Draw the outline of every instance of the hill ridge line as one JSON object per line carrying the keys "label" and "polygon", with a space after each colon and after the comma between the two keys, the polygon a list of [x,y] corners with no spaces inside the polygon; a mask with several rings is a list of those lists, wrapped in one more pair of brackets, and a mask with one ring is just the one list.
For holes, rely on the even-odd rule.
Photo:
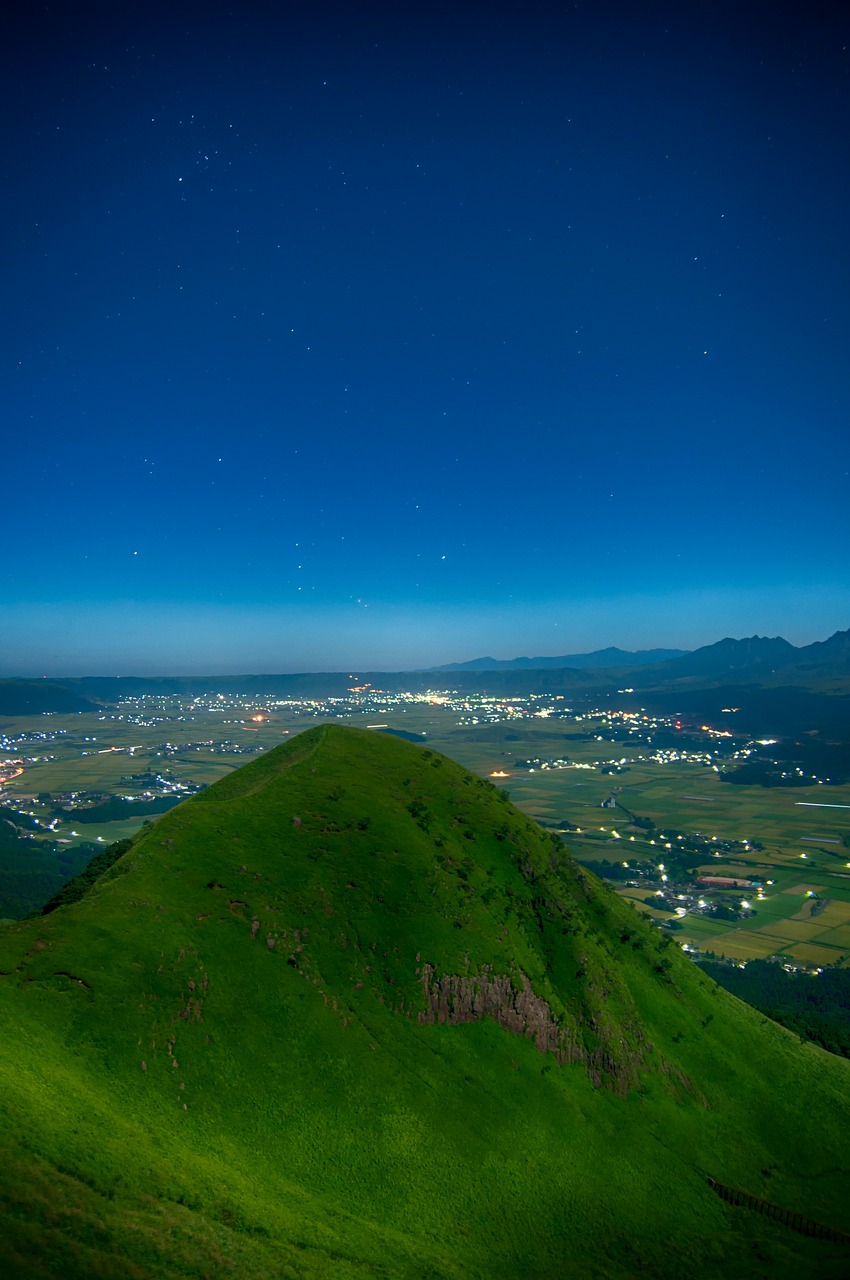
{"label": "hill ridge line", "polygon": [[[264,773],[257,782],[249,787],[238,791],[226,790],[220,795],[215,794],[217,788],[213,786],[190,797],[191,800],[199,800],[207,804],[225,804],[237,798],[241,799],[255,795],[266,787],[272,779]],[[271,777],[277,777],[313,756],[326,739],[329,726],[323,724],[318,730],[316,740],[306,749],[293,751]],[[290,743],[281,743],[251,763],[257,765],[270,758],[273,753]],[[217,781],[220,783],[228,781],[242,771],[243,766],[233,770],[232,773]],[[298,739],[289,739],[292,743]]]}

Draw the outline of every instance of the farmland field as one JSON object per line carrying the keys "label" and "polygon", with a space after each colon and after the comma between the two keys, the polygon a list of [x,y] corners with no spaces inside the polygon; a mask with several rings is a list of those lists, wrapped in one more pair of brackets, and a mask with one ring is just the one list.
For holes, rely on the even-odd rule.
{"label": "farmland field", "polygon": [[[731,785],[722,778],[727,761],[751,748],[707,726],[678,735],[672,722],[585,703],[568,706],[565,698],[470,699],[455,695],[385,695],[372,691],[342,699],[282,700],[234,695],[188,699],[175,696],[138,697],[91,714],[49,715],[1,720],[5,781],[0,794],[6,813],[26,812],[37,825],[31,847],[53,840],[67,847],[86,841],[103,844],[132,835],[146,820],[145,804],[203,786],[320,720],[336,720],[419,739],[508,790],[511,800],[532,818],[561,833],[573,855],[597,869],[635,867],[633,881],[615,886],[638,909],[674,926],[678,942],[735,960],[779,954],[806,966],[850,961],[850,787],[794,777],[794,786]],[[707,914],[693,900],[698,877],[734,877],[760,887],[746,890],[750,911],[734,921]],[[115,795],[127,798],[127,816],[98,822],[92,807]],[[684,872],[677,863],[666,876],[659,868],[678,854],[677,840],[703,851]],[[702,891],[710,905],[741,902],[741,890],[714,886]],[[673,918],[669,899],[673,886],[686,906]]]}

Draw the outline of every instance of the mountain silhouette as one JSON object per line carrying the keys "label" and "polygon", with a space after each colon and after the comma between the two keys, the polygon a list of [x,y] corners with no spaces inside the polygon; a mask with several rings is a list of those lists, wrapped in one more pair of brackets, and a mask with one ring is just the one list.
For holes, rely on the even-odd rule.
{"label": "mountain silhouette", "polygon": [[[325,725],[308,731],[234,772],[162,817],[70,905],[0,929],[0,1271],[7,1277],[229,1276],[479,1278],[582,1276],[724,1277],[845,1276],[850,1215],[850,1064],[799,1040],[715,986],[679,949],[575,863],[562,843],[518,812],[497,789],[439,754],[389,735]],[[708,1179],[774,1206],[782,1221],[722,1200]],[[790,1213],[830,1229],[832,1238],[810,1238],[789,1224]]]}

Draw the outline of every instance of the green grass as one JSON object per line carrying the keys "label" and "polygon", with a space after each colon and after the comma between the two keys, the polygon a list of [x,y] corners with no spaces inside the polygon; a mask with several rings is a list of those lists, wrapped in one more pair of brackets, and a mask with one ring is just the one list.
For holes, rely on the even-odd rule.
{"label": "green grass", "polygon": [[[0,1196],[6,1209],[0,1258],[10,1276],[82,1276],[547,1277],[565,1272],[600,1277],[751,1277],[754,1258],[769,1276],[842,1276],[842,1251],[723,1204],[706,1186],[706,1174],[850,1231],[850,1182],[844,1138],[850,1115],[849,1065],[807,1046],[724,993],[487,784],[441,756],[386,736],[321,727],[256,760],[160,819],[77,905],[0,930],[0,1018],[14,1032],[0,1037]],[[424,964],[440,976],[505,975],[519,991],[526,981],[573,1040],[576,1061],[565,1063],[489,1018],[457,1024],[421,1022]]]}

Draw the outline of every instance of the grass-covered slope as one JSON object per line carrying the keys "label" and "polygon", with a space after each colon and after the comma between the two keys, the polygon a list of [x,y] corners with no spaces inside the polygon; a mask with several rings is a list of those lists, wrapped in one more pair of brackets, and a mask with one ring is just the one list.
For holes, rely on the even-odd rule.
{"label": "grass-covered slope", "polygon": [[706,1175],[850,1232],[850,1065],[800,1042],[715,986],[490,786],[443,757],[388,736],[328,726],[310,731],[246,766],[164,816],[75,904],[0,931],[0,1274],[29,1277],[431,1277],[846,1276],[848,1252],[838,1243],[806,1238],[747,1210],[730,1208],[709,1189]]}

